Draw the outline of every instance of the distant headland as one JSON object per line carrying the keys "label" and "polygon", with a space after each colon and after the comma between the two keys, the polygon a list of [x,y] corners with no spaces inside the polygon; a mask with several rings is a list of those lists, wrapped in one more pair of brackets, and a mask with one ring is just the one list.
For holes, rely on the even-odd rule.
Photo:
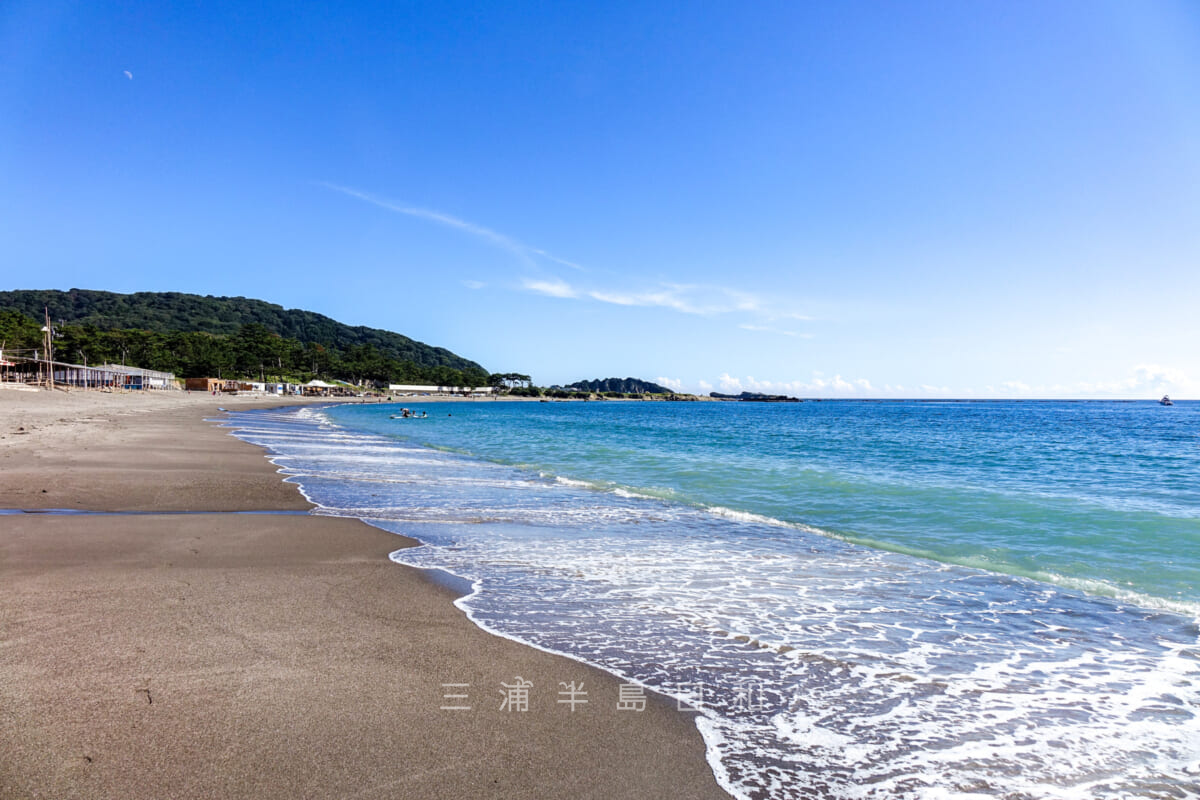
{"label": "distant headland", "polygon": [[711,392],[709,396],[715,399],[722,400],[753,402],[803,402],[798,398],[791,397],[784,395],[774,395],[750,392],[745,392],[735,395],[716,392]]}

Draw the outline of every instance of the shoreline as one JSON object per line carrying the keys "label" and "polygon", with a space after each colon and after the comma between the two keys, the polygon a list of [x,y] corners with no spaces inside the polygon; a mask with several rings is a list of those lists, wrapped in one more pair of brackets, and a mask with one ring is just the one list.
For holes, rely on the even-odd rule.
{"label": "shoreline", "polygon": [[[0,796],[37,797],[265,796],[446,797],[728,797],[714,779],[694,716],[649,692],[644,712],[616,711],[618,681],[606,672],[487,633],[452,605],[458,594],[418,570],[390,562],[387,554],[413,541],[354,520],[296,514],[229,514],[233,511],[304,511],[312,507],[258,449],[204,418],[218,409],[301,405],[288,399],[195,396],[167,399],[74,393],[68,396],[0,392],[0,507],[145,512],[126,515],[5,514],[0,527],[0,719]],[[503,685],[518,676],[533,683],[526,712],[499,711]],[[590,703],[568,712],[553,691],[568,681],[582,681]],[[471,711],[444,710],[444,694],[468,693]]]}

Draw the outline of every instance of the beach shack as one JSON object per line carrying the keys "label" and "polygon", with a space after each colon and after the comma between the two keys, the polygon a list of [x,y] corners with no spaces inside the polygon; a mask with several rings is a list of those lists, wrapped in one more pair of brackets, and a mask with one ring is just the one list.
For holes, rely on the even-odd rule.
{"label": "beach shack", "polygon": [[222,383],[221,379],[215,378],[202,377],[200,378],[185,378],[185,389],[189,391],[197,391],[209,393],[220,390]]}
{"label": "beach shack", "polygon": [[123,388],[139,390],[146,389],[159,390],[178,389],[174,373],[165,372],[121,365],[104,364],[98,368],[114,375],[123,376]]}
{"label": "beach shack", "polygon": [[208,393],[218,392],[231,393],[239,391],[241,387],[241,381],[216,378],[205,377],[201,378],[185,378],[185,388],[189,391],[198,391]]}
{"label": "beach shack", "polygon": [[62,388],[140,390],[152,389],[157,390],[178,389],[173,373],[157,371],[122,365],[83,365],[44,359],[35,353],[33,358],[12,356],[0,357],[0,379],[6,382],[33,385],[52,385]]}
{"label": "beach shack", "polygon": [[331,395],[336,387],[333,385],[317,379],[313,379],[302,386],[302,395],[308,397],[316,396],[323,397],[327,397]]}
{"label": "beach shack", "polygon": [[10,380],[10,368],[17,366],[16,362],[5,360],[3,350],[0,350],[0,382],[5,382]]}

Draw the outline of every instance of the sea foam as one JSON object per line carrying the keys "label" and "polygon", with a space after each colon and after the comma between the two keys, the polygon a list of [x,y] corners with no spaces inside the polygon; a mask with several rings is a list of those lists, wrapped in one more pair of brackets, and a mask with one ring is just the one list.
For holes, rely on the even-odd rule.
{"label": "sea foam", "polygon": [[590,663],[694,706],[717,778],[731,793],[745,798],[858,797],[1200,797],[1195,753],[1200,752],[1200,632],[1194,619],[1046,583],[868,548],[762,515],[614,492],[604,483],[574,482],[342,428],[318,410],[234,414],[238,435],[268,448],[275,462],[327,514],[359,517],[426,543],[391,554],[398,563],[443,570],[470,581],[475,591],[458,602],[486,630]]}

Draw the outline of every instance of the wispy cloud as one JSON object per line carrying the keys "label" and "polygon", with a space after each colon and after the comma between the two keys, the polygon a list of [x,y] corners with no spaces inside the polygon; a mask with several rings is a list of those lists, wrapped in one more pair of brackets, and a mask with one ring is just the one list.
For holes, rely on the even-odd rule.
{"label": "wispy cloud", "polygon": [[549,280],[523,279],[522,284],[525,289],[532,292],[556,298],[573,298],[578,296],[578,292],[565,282],[557,279]]}
{"label": "wispy cloud", "polygon": [[515,256],[525,264],[531,266],[535,266],[534,256],[540,256],[554,262],[581,269],[579,266],[555,257],[543,250],[529,246],[511,237],[488,228],[439,211],[415,207],[400,205],[359,190],[327,182],[320,182],[321,186],[344,194],[393,212],[432,222],[461,231],[484,241]]}
{"label": "wispy cloud", "polygon": [[742,329],[750,331],[761,332],[781,335],[791,337],[807,339],[813,338],[813,334],[782,329],[769,326],[746,323],[739,326]]}
{"label": "wispy cloud", "polygon": [[474,280],[465,279],[459,282],[467,288],[475,290],[481,289],[487,286],[485,282]]}
{"label": "wispy cloud", "polygon": [[626,292],[607,290],[591,290],[586,292],[586,296],[600,302],[624,306],[651,307],[662,307],[689,314],[700,314],[719,313],[717,309],[709,308],[699,305],[675,288],[663,288],[655,291],[635,292]]}
{"label": "wispy cloud", "polygon": [[579,264],[560,258],[540,249],[532,249],[531,252],[550,261],[570,268],[578,271],[587,272],[588,268]]}
{"label": "wispy cloud", "polygon": [[[768,299],[747,291],[720,286],[663,282],[652,284],[613,286],[596,285],[597,281],[580,278],[582,285],[575,285],[553,274],[552,264],[594,275],[593,271],[579,264],[526,244],[511,236],[443,212],[418,207],[401,205],[360,190],[328,182],[320,182],[321,186],[392,212],[442,225],[479,239],[514,256],[536,276],[522,278],[519,283],[522,290],[560,299],[589,300],[606,304],[630,307],[664,308],[685,314],[707,316],[735,314],[752,317],[754,321],[743,328],[805,338],[809,335],[768,325],[781,320],[808,322],[811,318],[774,299]],[[475,281],[462,281],[469,288],[482,288],[482,284]]]}
{"label": "wispy cloud", "polygon": [[[807,316],[773,308],[769,302],[744,291],[709,285],[663,283],[649,288],[625,289],[575,285],[559,278],[547,279],[527,279],[522,280],[522,287],[526,290],[563,299],[583,299],[613,305],[629,307],[663,308],[690,315],[713,316],[732,314],[750,315],[757,320],[770,321],[778,319],[807,320]],[[747,323],[741,326],[747,329],[807,338],[811,335],[755,323]],[[554,291],[547,291],[550,285]]]}

